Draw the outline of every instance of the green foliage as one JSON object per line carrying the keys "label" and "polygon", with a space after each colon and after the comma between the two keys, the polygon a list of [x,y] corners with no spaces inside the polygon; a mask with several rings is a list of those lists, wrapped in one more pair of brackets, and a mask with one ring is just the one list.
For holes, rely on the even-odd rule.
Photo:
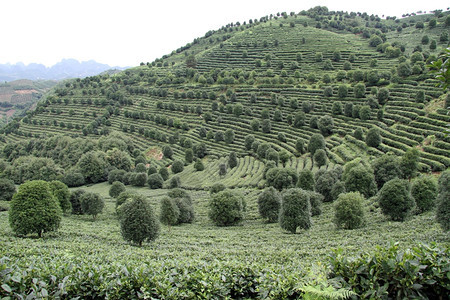
{"label": "green foliage", "polygon": [[228,226],[235,225],[242,221],[244,217],[243,213],[244,209],[243,198],[239,195],[227,190],[225,190],[220,192],[212,194],[209,204],[209,208],[208,215],[210,219],[215,225],[220,226]]}
{"label": "green foliage", "polygon": [[0,201],[10,201],[15,193],[16,193],[16,188],[13,181],[10,180],[5,178],[0,178]]}
{"label": "green foliage", "polygon": [[330,257],[331,279],[338,279],[346,287],[350,288],[362,299],[370,298],[377,299],[438,299],[447,292],[449,286],[445,266],[449,264],[449,249],[439,247],[434,244],[430,245],[422,245],[405,250],[401,249],[397,243],[386,248],[377,247],[369,253],[365,252],[352,259],[345,256],[343,249],[335,250]]}
{"label": "green foliage", "polygon": [[363,98],[365,97],[366,87],[364,83],[359,83],[354,86],[354,93],[356,98]]}
{"label": "green foliage", "polygon": [[116,201],[115,206],[116,210],[123,204],[128,200],[132,198],[132,196],[136,195],[136,193],[134,192],[126,191],[122,191],[124,192],[120,193],[116,199]]}
{"label": "green foliage", "polygon": [[226,188],[226,186],[224,184],[220,183],[216,183],[212,185],[209,191],[210,194],[212,195],[220,192],[225,190]]}
{"label": "green foliage", "polygon": [[371,127],[367,133],[366,138],[366,144],[370,147],[378,148],[382,140],[379,129],[375,127]]}
{"label": "green foliage", "polygon": [[308,229],[312,226],[311,219],[311,206],[308,192],[298,188],[292,188],[283,192],[282,197],[280,212],[279,221],[281,228],[292,233],[296,233],[297,228],[299,227],[302,229]]}
{"label": "green foliage", "polygon": [[235,134],[234,130],[230,129],[227,129],[224,134],[224,139],[225,143],[230,144],[232,144],[234,142]]}
{"label": "green foliage", "polygon": [[82,155],[79,160],[77,165],[81,173],[84,177],[87,182],[97,183],[102,180],[105,176],[105,172],[106,164],[103,157],[102,157],[101,153],[95,151],[91,151]]}
{"label": "green foliage", "polygon": [[173,198],[165,197],[161,199],[160,206],[160,222],[165,225],[170,226],[172,226],[178,224],[178,220],[180,213],[180,211]]}
{"label": "green foliage", "polygon": [[71,213],[77,215],[82,215],[83,213],[81,206],[80,198],[85,192],[85,190],[84,190],[79,189],[72,192],[71,191],[70,197],[69,199],[71,203],[72,211]]}
{"label": "green foliage", "polygon": [[118,212],[120,226],[122,237],[127,241],[132,242],[140,246],[141,246],[144,241],[154,241],[159,235],[160,226],[151,206],[147,201],[144,196],[138,195],[133,195],[124,204],[119,207]]}
{"label": "green foliage", "polygon": [[95,220],[98,214],[102,213],[105,205],[104,199],[97,193],[87,192],[80,196],[80,198],[81,208],[83,212],[83,214],[92,215],[93,219],[94,220]]}
{"label": "green foliage", "polygon": [[299,172],[298,177],[297,187],[302,189],[305,190],[313,191],[315,186],[314,177],[312,171],[308,169],[303,169]]}
{"label": "green foliage", "polygon": [[313,157],[317,149],[325,149],[325,141],[323,136],[324,135],[315,133],[310,138],[308,145],[308,150],[311,154]]}
{"label": "green foliage", "polygon": [[163,186],[164,180],[162,176],[158,173],[154,173],[156,174],[150,174],[152,175],[148,176],[148,180],[147,182],[151,190],[152,189],[161,189]]}
{"label": "green foliage", "polygon": [[32,180],[44,180],[48,181],[52,180],[56,180],[63,174],[64,170],[57,165],[55,163],[52,158],[45,158],[29,156],[22,156],[13,161],[12,165],[7,167],[4,172],[4,175],[8,178],[12,180],[17,184],[20,184]]}
{"label": "green foliage", "polygon": [[131,184],[138,187],[142,187],[145,186],[148,180],[148,176],[147,173],[142,172],[140,173],[131,173],[132,175],[131,180]]}
{"label": "green foliage", "polygon": [[189,148],[185,150],[185,162],[188,164],[192,163],[194,158],[194,154],[193,149]]}
{"label": "green foliage", "polygon": [[232,169],[237,166],[238,162],[236,152],[232,151],[233,152],[230,152],[228,159],[228,166]]}
{"label": "green foliage", "polygon": [[348,94],[348,87],[345,85],[343,84],[339,86],[338,91],[338,97],[341,98],[345,98]]}
{"label": "green foliage", "polygon": [[332,200],[333,201],[337,200],[340,194],[344,193],[346,192],[345,183],[339,180],[335,182],[332,188],[330,193]]}
{"label": "green foliage", "polygon": [[400,169],[402,170],[403,178],[405,178],[409,179],[415,176],[417,172],[418,168],[419,158],[419,151],[415,148],[409,148],[404,154],[401,158],[400,163]]}
{"label": "green foliage", "polygon": [[388,216],[391,220],[396,221],[404,221],[406,217],[410,214],[415,205],[414,199],[411,195],[410,190],[410,185],[408,181],[396,178],[385,183],[379,192],[378,199],[379,205],[384,215]]}
{"label": "green foliage", "polygon": [[172,173],[176,174],[182,172],[184,169],[184,162],[180,160],[175,160],[173,163],[171,168],[172,172]]}
{"label": "green foliage", "polygon": [[324,149],[318,149],[317,151],[316,149],[314,156],[313,156],[315,164],[320,168],[322,166],[326,165],[328,160],[326,153]]}
{"label": "green foliage", "polygon": [[249,151],[252,149],[252,145],[255,140],[255,139],[254,135],[250,134],[245,136],[244,141],[245,149]]}
{"label": "green foliage", "polygon": [[203,171],[205,168],[203,163],[202,160],[198,159],[197,159],[194,164],[194,167],[196,171]]}
{"label": "green foliage", "polygon": [[275,188],[280,191],[286,189],[295,187],[298,180],[298,175],[295,169],[289,168],[272,168],[267,171],[266,176],[267,184]]}
{"label": "green foliage", "polygon": [[359,192],[368,198],[376,194],[377,190],[375,179],[373,172],[361,165],[351,168],[346,174],[345,179],[345,185],[346,191],[351,192]]}
{"label": "green foliage", "polygon": [[279,211],[280,211],[281,195],[279,192],[272,187],[268,187],[259,195],[258,200],[258,209],[259,213],[262,218],[267,219],[268,222],[273,223],[278,221]]}
{"label": "green foliage", "polygon": [[161,177],[163,181],[167,180],[169,177],[169,172],[167,168],[165,167],[161,167],[158,171],[158,173]]}
{"label": "green foliage", "polygon": [[436,221],[440,224],[444,231],[450,231],[450,171],[448,169],[440,175],[438,182],[438,195],[436,201],[436,207],[437,205],[436,214]]}
{"label": "green foliage", "polygon": [[322,194],[312,191],[307,191],[309,196],[311,207],[311,216],[317,216],[321,214],[322,212],[322,205],[324,198]]}
{"label": "green foliage", "polygon": [[335,213],[333,222],[336,224],[337,228],[348,229],[355,229],[360,227],[364,225],[365,221],[364,206],[363,208],[364,197],[358,192],[351,192],[347,193],[343,193],[339,195],[335,203],[334,208]]}
{"label": "green foliage", "polygon": [[63,213],[67,213],[71,211],[72,207],[71,208],[70,196],[70,192],[67,186],[63,182],[59,181],[51,181],[50,183],[49,181],[49,186],[54,196],[58,201]]}
{"label": "green foliage", "polygon": [[57,230],[60,226],[61,216],[62,212],[57,200],[53,194],[48,183],[40,180],[33,180],[20,185],[18,191],[12,198],[9,211],[9,222],[12,230],[19,235],[25,235],[35,233],[37,233],[40,238],[43,233]]}
{"label": "green foliage", "polygon": [[104,156],[105,163],[109,164],[112,167],[116,168],[120,170],[130,171],[131,169],[132,161],[131,163],[131,158],[128,153],[122,150],[115,148],[112,149],[107,151],[105,157]]}
{"label": "green foliage", "polygon": [[179,176],[174,176],[169,180],[169,184],[168,188],[171,189],[177,188],[181,187],[181,181]]}
{"label": "green foliage", "polygon": [[373,161],[372,165],[374,172],[375,180],[377,184],[378,188],[380,188],[388,181],[395,178],[402,178],[402,172],[400,168],[400,163],[398,157],[390,153],[387,153],[377,158]]}
{"label": "green foliage", "polygon": [[172,159],[173,155],[173,151],[171,147],[167,145],[165,145],[164,147],[163,145],[162,152],[165,158]]}
{"label": "green foliage", "polygon": [[318,177],[315,181],[315,191],[323,195],[324,197],[324,202],[329,202],[333,201],[332,195],[331,192],[334,185],[337,179],[335,177],[333,173],[326,171],[323,174]]}
{"label": "green foliage", "polygon": [[411,187],[411,194],[414,199],[416,203],[416,212],[420,213],[431,210],[435,207],[435,202],[437,195],[437,184],[433,177],[427,176],[420,176],[413,181]]}
{"label": "green foliage", "polygon": [[334,122],[332,117],[328,115],[325,115],[319,118],[318,127],[323,136],[328,136],[332,134],[333,132],[333,130]]}
{"label": "green foliage", "polygon": [[121,182],[117,181],[114,181],[109,190],[109,196],[114,197],[112,198],[117,198],[119,195],[120,194],[126,190],[126,189],[125,185]]}

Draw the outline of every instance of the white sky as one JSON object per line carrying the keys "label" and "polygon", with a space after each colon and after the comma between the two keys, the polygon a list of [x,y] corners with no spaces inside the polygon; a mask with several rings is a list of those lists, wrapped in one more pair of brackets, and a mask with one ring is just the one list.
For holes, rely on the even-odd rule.
{"label": "white sky", "polygon": [[208,30],[214,30],[232,22],[242,22],[283,11],[296,13],[318,5],[326,6],[331,10],[355,11],[388,16],[400,16],[404,13],[442,9],[446,10],[449,5],[448,0],[410,1],[386,0],[364,0],[354,1],[310,0],[306,1],[296,0],[223,0],[219,1],[205,0],[174,0],[170,1],[136,0],[5,0],[0,4],[0,63],[15,63],[20,61],[26,64],[34,62],[50,66],[66,58],[73,58],[83,61],[91,59],[114,66],[135,66],[142,62],[150,62],[190,42],[195,38],[203,36]]}

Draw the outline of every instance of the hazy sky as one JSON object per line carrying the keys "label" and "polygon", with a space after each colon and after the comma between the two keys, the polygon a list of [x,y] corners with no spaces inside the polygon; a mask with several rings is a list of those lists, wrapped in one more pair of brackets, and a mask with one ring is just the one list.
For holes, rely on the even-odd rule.
{"label": "hazy sky", "polygon": [[320,1],[264,0],[223,0],[219,1],[195,0],[175,0],[169,1],[135,0],[8,0],[1,3],[0,24],[0,63],[15,63],[21,61],[27,64],[32,62],[41,63],[50,66],[64,58],[73,58],[83,61],[91,59],[114,66],[135,66],[142,62],[150,62],[190,42],[195,38],[203,36],[208,30],[213,30],[232,22],[242,22],[279,12],[298,12],[319,5],[326,6],[331,10],[351,11],[390,16],[400,16],[405,13],[438,9],[446,9],[449,5],[448,0],[412,1],[380,0],[338,1],[324,0]]}

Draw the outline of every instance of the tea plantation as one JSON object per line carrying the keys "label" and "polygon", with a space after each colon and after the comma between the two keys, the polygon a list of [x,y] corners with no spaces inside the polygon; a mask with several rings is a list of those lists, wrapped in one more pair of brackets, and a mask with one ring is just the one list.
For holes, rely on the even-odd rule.
{"label": "tea plantation", "polygon": [[[46,94],[33,111],[0,129],[0,209],[0,296],[13,298],[148,299],[337,299],[354,298],[391,299],[410,298],[443,299],[450,286],[449,239],[450,159],[449,115],[450,97],[447,86],[436,79],[436,62],[445,58],[450,24],[448,12],[383,19],[373,15],[330,11],[324,6],[297,13],[279,13],[244,22],[230,23],[156,60],[118,73],[64,81]],[[41,220],[18,213],[27,205],[22,196],[41,197],[25,188],[34,183],[48,202],[57,204],[53,228],[20,225]],[[264,208],[279,217],[279,222],[269,223],[262,216]]]}

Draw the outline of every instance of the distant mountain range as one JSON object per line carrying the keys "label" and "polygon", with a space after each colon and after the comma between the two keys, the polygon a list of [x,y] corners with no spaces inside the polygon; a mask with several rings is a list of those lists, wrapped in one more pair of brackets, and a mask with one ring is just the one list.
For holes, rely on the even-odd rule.
{"label": "distant mountain range", "polygon": [[102,64],[92,60],[81,62],[75,59],[63,59],[62,61],[50,67],[47,67],[42,64],[33,63],[26,65],[21,62],[14,64],[0,64],[0,81],[11,81],[20,79],[39,80],[59,80],[71,78],[82,78],[99,74],[107,70],[113,69],[122,70],[127,67],[112,67],[106,64]]}

